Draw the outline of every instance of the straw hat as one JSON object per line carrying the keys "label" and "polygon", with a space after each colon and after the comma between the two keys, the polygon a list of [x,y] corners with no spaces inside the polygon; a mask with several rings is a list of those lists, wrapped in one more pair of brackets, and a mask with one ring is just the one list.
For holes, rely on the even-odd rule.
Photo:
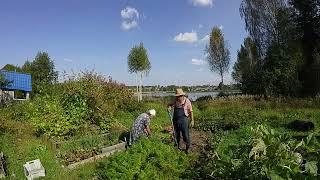
{"label": "straw hat", "polygon": [[152,109],[148,111],[148,115],[149,114],[153,116],[157,115],[156,114],[156,111],[153,109]]}
{"label": "straw hat", "polygon": [[182,91],[184,90],[181,89],[176,89],[176,96],[175,94],[176,97],[181,96],[187,95]]}

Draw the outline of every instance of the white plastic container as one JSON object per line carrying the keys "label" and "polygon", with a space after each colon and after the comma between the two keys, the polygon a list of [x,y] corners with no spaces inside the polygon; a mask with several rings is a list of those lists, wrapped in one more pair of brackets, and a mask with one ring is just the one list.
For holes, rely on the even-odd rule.
{"label": "white plastic container", "polygon": [[23,165],[24,169],[24,173],[26,177],[28,180],[32,180],[40,177],[45,177],[45,170],[40,161],[40,159],[35,159],[37,160],[30,161]]}

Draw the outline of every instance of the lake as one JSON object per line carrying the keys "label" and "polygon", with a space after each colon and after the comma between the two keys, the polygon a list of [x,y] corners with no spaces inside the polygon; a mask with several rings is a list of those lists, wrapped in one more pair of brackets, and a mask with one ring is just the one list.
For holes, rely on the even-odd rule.
{"label": "lake", "polygon": [[[186,94],[191,101],[195,101],[197,98],[205,96],[210,96],[215,97],[220,93],[218,92],[192,92],[190,93],[186,93]],[[159,92],[155,92],[153,93],[144,93],[143,96],[146,97],[160,97],[173,96],[176,94],[174,93]]]}

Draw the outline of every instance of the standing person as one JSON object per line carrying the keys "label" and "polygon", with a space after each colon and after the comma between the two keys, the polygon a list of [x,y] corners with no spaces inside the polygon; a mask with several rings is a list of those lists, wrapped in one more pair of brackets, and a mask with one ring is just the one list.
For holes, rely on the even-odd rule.
{"label": "standing person", "polygon": [[[180,132],[182,135],[184,143],[185,141],[186,147],[186,152],[187,154],[191,144],[190,141],[189,128],[192,128],[194,125],[194,120],[191,101],[184,95],[186,95],[183,91],[182,89],[176,89],[176,93],[174,102],[170,104],[169,105],[168,110],[171,111],[173,107],[174,112],[173,115],[173,124],[175,133],[175,137],[177,142],[176,146],[180,149]],[[191,121],[189,123],[188,117],[189,117]]]}
{"label": "standing person", "polygon": [[130,137],[131,137],[130,143],[131,142],[135,142],[139,137],[144,136],[149,136],[151,135],[150,124],[151,120],[155,117],[156,113],[157,112],[153,109],[152,109],[147,112],[140,115],[139,115],[133,124]]}

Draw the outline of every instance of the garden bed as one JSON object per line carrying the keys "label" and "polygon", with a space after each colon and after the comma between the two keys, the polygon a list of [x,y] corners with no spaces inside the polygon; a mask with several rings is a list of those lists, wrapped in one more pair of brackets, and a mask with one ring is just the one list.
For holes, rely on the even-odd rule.
{"label": "garden bed", "polygon": [[84,159],[81,161],[71,164],[68,165],[67,168],[68,169],[70,170],[75,168],[81,165],[88,164],[86,163],[91,163],[103,158],[107,157],[117,152],[124,151],[126,147],[126,143],[124,142],[122,142],[115,145],[103,148],[101,154],[98,154],[89,158],[85,159]]}
{"label": "garden bed", "polygon": [[67,166],[74,163],[103,154],[105,148],[113,145],[118,143],[120,134],[119,132],[111,132],[113,133],[101,134],[97,134],[74,137],[68,140],[64,141],[55,141],[55,140],[44,135],[43,139],[49,143],[54,151],[55,151],[56,155],[61,161],[63,165]]}

